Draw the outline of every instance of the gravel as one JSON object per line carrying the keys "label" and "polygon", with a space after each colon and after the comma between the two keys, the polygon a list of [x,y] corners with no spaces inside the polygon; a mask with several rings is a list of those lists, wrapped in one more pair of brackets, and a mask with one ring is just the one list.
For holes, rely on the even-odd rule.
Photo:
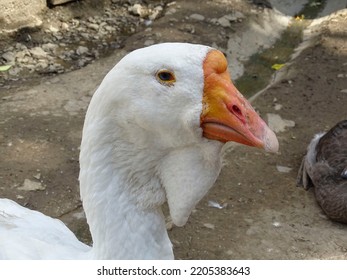
{"label": "gravel", "polygon": [[23,30],[19,31],[11,37],[0,32],[0,39],[4,42],[12,40],[13,42],[0,49],[0,65],[12,65],[9,71],[1,72],[0,79],[0,86],[5,85],[8,80],[26,79],[26,77],[31,77],[35,74],[56,74],[71,71],[83,67],[92,62],[102,54],[106,55],[111,51],[122,47],[125,39],[136,32],[141,28],[150,25],[155,20],[163,15],[166,4],[161,2],[153,2],[156,4],[145,4],[131,3],[134,1],[112,1],[113,3],[104,10],[103,14],[82,18],[74,18],[65,20],[59,19],[48,20],[40,30]]}

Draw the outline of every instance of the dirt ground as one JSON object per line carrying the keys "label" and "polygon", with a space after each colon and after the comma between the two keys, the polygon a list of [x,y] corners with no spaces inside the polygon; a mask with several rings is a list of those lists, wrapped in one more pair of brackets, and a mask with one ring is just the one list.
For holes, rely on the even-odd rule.
{"label": "dirt ground", "polygon": [[[239,146],[230,148],[225,159],[225,165],[217,182],[206,198],[201,201],[185,226],[181,228],[175,227],[169,231],[177,259],[347,259],[347,226],[329,220],[316,203],[313,191],[306,191],[296,187],[296,175],[307,145],[314,134],[329,128],[339,121],[347,118],[347,9],[338,12],[319,26],[319,34],[312,45],[300,53],[296,58],[281,69],[282,76],[253,101],[253,104],[266,121],[268,113],[279,114],[282,119],[294,121],[295,125],[277,133],[281,151],[277,154],[267,154],[255,149]],[[187,21],[188,16],[195,13],[208,14],[218,18],[234,9],[224,1],[215,1],[213,5],[203,1],[177,1],[182,8],[173,16],[167,15],[154,22],[150,30],[141,30],[127,39],[123,48],[79,70],[55,76],[45,76],[0,88],[0,197],[10,198],[29,208],[38,210],[48,215],[62,219],[83,241],[90,242],[88,228],[85,222],[78,189],[79,151],[84,114],[91,96],[105,74],[128,51],[141,47],[148,38],[155,42],[172,41],[185,41],[222,46],[225,38],[220,27],[206,26],[200,21]],[[35,183],[32,191],[28,190],[28,184],[24,184],[26,178]],[[221,209],[209,206],[211,201],[222,205]],[[242,21],[232,27],[242,29]]]}

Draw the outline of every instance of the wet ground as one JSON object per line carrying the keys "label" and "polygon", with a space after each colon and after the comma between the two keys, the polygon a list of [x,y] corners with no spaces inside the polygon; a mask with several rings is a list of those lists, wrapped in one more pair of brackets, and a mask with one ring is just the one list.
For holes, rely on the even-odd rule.
{"label": "wet ground", "polygon": [[[184,228],[175,227],[169,232],[177,259],[345,259],[347,255],[347,226],[329,221],[316,203],[312,191],[305,191],[296,187],[296,174],[307,145],[314,134],[327,129],[340,120],[347,118],[346,108],[347,100],[347,9],[323,18],[305,35],[313,35],[308,46],[291,61],[276,61],[276,57],[271,57],[271,63],[286,64],[277,72],[270,70],[271,75],[276,74],[269,87],[253,100],[253,104],[265,120],[276,116],[286,120],[277,133],[280,143],[280,152],[274,156],[246,147],[230,147],[221,175],[207,197],[199,204]],[[4,77],[0,91],[0,196],[13,199],[23,205],[61,219],[85,242],[90,242],[89,232],[85,223],[78,190],[78,160],[81,131],[86,108],[95,89],[103,77],[116,62],[129,51],[148,44],[169,41],[185,41],[216,46],[227,54],[231,63],[235,60],[230,50],[230,45],[240,44],[242,36],[252,23],[260,33],[267,29],[262,19],[267,18],[285,24],[291,20],[275,16],[263,5],[254,5],[246,1],[220,1],[211,2],[201,1],[178,1],[166,7],[163,16],[153,21],[150,26],[142,26],[123,40],[121,47],[111,51],[107,56],[101,55],[79,70],[58,74],[30,73],[23,79],[18,75],[8,76],[8,73],[0,73]],[[256,39],[257,44],[264,36],[269,39],[260,44],[261,49],[269,48],[276,38],[266,33]],[[252,68],[250,77],[257,83],[262,70]],[[244,70],[232,63],[231,72],[236,78]],[[307,20],[299,14],[298,20]],[[227,21],[219,20],[227,16]]]}

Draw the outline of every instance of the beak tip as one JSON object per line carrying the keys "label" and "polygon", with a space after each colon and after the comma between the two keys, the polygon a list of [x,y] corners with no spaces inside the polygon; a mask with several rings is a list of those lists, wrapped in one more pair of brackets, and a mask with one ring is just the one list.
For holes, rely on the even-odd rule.
{"label": "beak tip", "polygon": [[269,128],[268,127],[264,138],[264,147],[265,151],[269,152],[274,153],[278,152],[279,148],[279,143],[277,138],[274,132]]}

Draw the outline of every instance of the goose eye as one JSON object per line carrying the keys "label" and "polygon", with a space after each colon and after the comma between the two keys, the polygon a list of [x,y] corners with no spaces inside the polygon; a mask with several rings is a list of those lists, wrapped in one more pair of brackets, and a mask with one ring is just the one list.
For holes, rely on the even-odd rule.
{"label": "goose eye", "polygon": [[168,70],[159,70],[156,74],[157,79],[160,83],[171,86],[172,85],[173,85],[176,80],[175,77],[174,73]]}

